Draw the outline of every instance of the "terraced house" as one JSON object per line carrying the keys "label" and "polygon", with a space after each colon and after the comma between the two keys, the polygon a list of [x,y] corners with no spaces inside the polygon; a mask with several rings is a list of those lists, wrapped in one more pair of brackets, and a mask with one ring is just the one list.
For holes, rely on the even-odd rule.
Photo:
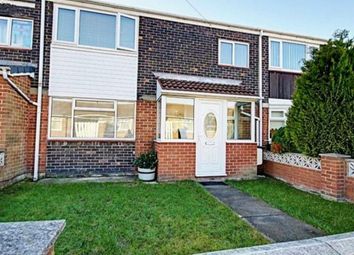
{"label": "terraced house", "polygon": [[25,0],[19,1],[3,1],[0,5],[0,64],[2,71],[0,101],[0,149],[2,158],[0,169],[0,179],[3,184],[26,175],[33,175],[35,180],[43,175],[48,176],[133,175],[135,171],[132,162],[136,156],[154,148],[158,154],[158,180],[190,179],[207,177],[249,178],[257,175],[257,165],[262,164],[262,149],[270,140],[270,130],[285,125],[287,108],[291,105],[291,96],[295,88],[294,79],[300,74],[303,60],[311,57],[311,50],[326,41],[321,39],[209,21],[163,13],[120,6],[111,1],[90,1]]}

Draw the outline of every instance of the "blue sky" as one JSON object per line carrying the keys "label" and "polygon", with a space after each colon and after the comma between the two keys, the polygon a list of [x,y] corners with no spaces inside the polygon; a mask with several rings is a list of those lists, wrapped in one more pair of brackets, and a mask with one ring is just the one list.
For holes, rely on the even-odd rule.
{"label": "blue sky", "polygon": [[[207,19],[235,24],[257,27],[284,32],[288,32],[318,37],[326,39],[330,38],[336,29],[346,29],[351,31],[351,35],[354,36],[354,0],[189,0]],[[185,0],[107,0],[119,4],[155,10],[196,17],[200,17],[188,4]]]}

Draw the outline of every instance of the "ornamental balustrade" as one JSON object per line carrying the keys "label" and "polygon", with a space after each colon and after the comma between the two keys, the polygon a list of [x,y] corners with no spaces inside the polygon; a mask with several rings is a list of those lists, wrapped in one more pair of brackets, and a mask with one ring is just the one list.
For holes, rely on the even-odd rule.
{"label": "ornamental balustrade", "polygon": [[294,153],[282,153],[282,154],[270,152],[271,151],[265,151],[264,154],[264,160],[266,160],[284,164],[300,167],[307,168],[315,170],[321,170],[321,167],[320,158],[318,158],[307,156],[302,154]]}
{"label": "ornamental balustrade", "polygon": [[350,160],[348,160],[348,176],[350,177],[354,177],[354,160],[352,159]]}

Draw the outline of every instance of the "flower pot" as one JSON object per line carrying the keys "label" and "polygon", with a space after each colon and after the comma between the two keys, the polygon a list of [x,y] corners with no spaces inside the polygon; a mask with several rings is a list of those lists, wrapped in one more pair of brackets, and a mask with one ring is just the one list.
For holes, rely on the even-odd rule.
{"label": "flower pot", "polygon": [[155,169],[138,168],[138,176],[139,180],[146,181],[146,182],[149,181],[154,181],[155,179],[155,175],[156,169],[154,168]]}

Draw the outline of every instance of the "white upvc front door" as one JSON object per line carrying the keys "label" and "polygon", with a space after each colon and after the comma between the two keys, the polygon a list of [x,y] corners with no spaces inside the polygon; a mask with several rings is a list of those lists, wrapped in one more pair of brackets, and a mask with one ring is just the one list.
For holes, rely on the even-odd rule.
{"label": "white upvc front door", "polygon": [[198,99],[196,102],[196,106],[195,110],[196,114],[196,177],[226,176],[226,138],[225,140],[226,132],[225,114],[226,117],[225,108],[225,102],[220,100],[204,100]]}

